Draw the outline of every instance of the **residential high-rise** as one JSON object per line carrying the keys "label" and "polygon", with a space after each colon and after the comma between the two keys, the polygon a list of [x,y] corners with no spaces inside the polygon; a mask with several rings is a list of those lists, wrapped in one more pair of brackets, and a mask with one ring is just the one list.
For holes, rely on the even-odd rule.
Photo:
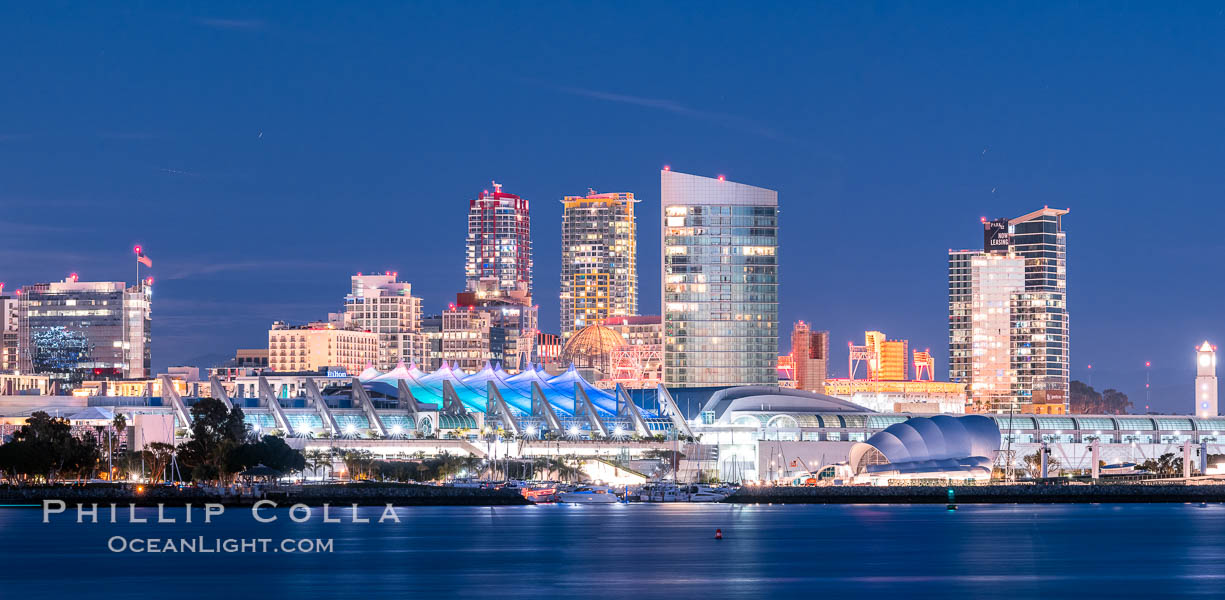
{"label": "residential high-rise", "polygon": [[1012,343],[1016,351],[1017,394],[1023,404],[1029,404],[1035,414],[1066,413],[1070,381],[1069,340],[1069,324],[1066,306],[1066,235],[1062,228],[1062,218],[1068,210],[1044,208],[1009,221],[1009,252],[1025,260],[1025,289],[1013,302],[1013,328]]}
{"label": "residential high-rise", "polygon": [[486,190],[476,199],[470,201],[468,219],[466,274],[466,291],[473,292],[484,298],[496,298],[514,294],[527,299],[529,304],[532,290],[532,256],[530,230],[529,203],[518,196],[501,192],[501,184],[493,182],[493,193]]}
{"label": "residential high-rise", "polygon": [[1068,210],[1044,208],[1014,219],[984,220],[984,249],[980,251],[949,251],[950,379],[969,383],[968,400],[973,410],[1046,414],[1066,413],[1069,378],[1069,334],[1066,304],[1066,239],[1061,220]]}
{"label": "residential high-rise", "polygon": [[813,331],[808,323],[799,320],[793,327],[791,338],[791,347],[790,356],[794,369],[794,377],[797,389],[824,393],[825,382],[828,376],[829,342],[829,331]]}
{"label": "residential high-rise", "polygon": [[1195,409],[1194,414],[1202,418],[1218,415],[1218,383],[1216,373],[1216,349],[1206,340],[1197,350],[1197,375],[1195,383]]}
{"label": "residential high-rise", "polygon": [[758,385],[777,385],[778,327],[778,204],[776,191],[727,181],[723,177],[707,178],[664,169],[661,173],[662,247],[662,303],[664,322],[664,384],[675,387]]}
{"label": "residential high-rise", "polygon": [[609,317],[637,314],[636,221],[634,211],[635,198],[632,193],[597,193],[590,189],[586,196],[567,196],[563,199],[560,304],[561,333],[564,339],[585,326],[599,323]]}
{"label": "residential high-rise", "polygon": [[345,310],[343,320],[345,328],[373,332],[379,336],[377,368],[387,370],[394,368],[399,361],[423,364],[426,352],[424,335],[421,330],[421,299],[412,295],[411,283],[397,281],[397,273],[387,272],[383,274],[358,274],[351,277],[351,292],[344,299]]}
{"label": "residential high-rise", "polygon": [[268,333],[269,367],[274,371],[291,372],[312,371],[326,367],[342,367],[350,375],[355,375],[377,360],[379,353],[379,336],[373,332],[350,330],[336,327],[332,324],[319,322],[298,326],[293,326],[280,321],[274,322]]}
{"label": "residential high-rise", "polygon": [[975,251],[949,251],[949,377],[952,382],[968,383],[967,401],[975,412],[1023,412],[1015,393],[1016,373],[1013,361],[1011,306],[1014,297],[1024,291],[1024,260],[1018,257]]}
{"label": "residential high-rise", "polygon": [[131,287],[122,282],[82,282],[74,275],[60,282],[37,284],[26,287],[19,291],[18,316],[18,367],[21,372],[47,374],[67,387],[75,387],[85,380],[146,378],[151,376],[151,304],[152,286],[147,280]]}

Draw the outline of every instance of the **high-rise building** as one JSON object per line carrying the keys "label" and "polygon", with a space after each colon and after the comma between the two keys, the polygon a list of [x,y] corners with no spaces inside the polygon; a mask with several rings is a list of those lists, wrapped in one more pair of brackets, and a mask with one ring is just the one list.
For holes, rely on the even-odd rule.
{"label": "high-rise building", "polygon": [[1218,408],[1218,383],[1216,373],[1216,348],[1206,341],[1197,349],[1197,375],[1195,383],[1195,414],[1201,418],[1219,415]]}
{"label": "high-rise building", "polygon": [[662,301],[664,328],[664,383],[672,387],[755,385],[777,385],[778,327],[778,203],[776,191],[727,181],[723,177],[707,178],[664,169],[661,173],[662,247]]}
{"label": "high-rise building", "polygon": [[0,295],[0,373],[14,373],[19,369],[18,347],[19,317],[19,302],[17,297]]}
{"label": "high-rise building", "polygon": [[1044,208],[1009,221],[1009,252],[1025,260],[1025,290],[1012,301],[1013,321],[1012,344],[1015,349],[1015,367],[1017,374],[1017,394],[1023,404],[1030,405],[1036,414],[1066,413],[1070,381],[1069,326],[1066,302],[1066,235],[1062,228],[1062,218],[1068,210]]}
{"label": "high-rise building", "polygon": [[794,372],[795,388],[802,390],[824,393],[825,382],[828,377],[829,343],[829,331],[813,331],[808,323],[799,320],[792,328],[790,357]]}
{"label": "high-rise building", "polygon": [[586,196],[567,196],[563,199],[561,284],[560,288],[561,330],[563,338],[588,325],[597,324],[609,317],[638,314],[637,286],[635,197],[632,193],[597,193],[590,189]]}
{"label": "high-rise building", "polygon": [[1046,414],[1066,413],[1069,378],[1069,334],[1066,304],[1066,239],[1061,220],[1068,210],[1046,208],[1012,219],[983,220],[985,248],[981,251],[949,251],[949,279],[950,379],[968,383],[968,400],[973,410]]}
{"label": "high-rise building", "polygon": [[378,335],[379,345],[377,368],[387,370],[394,368],[399,361],[424,363],[425,353],[425,339],[421,330],[421,299],[413,296],[410,283],[397,281],[397,273],[387,272],[383,274],[358,274],[351,277],[351,292],[345,297],[343,322],[346,329],[369,331]]}
{"label": "high-rise building", "polygon": [[949,376],[951,381],[968,384],[967,401],[975,412],[1022,412],[1014,391],[1016,376],[1013,360],[1011,322],[1011,305],[1013,298],[1024,290],[1024,260],[1013,256],[974,251],[949,251]]}
{"label": "high-rise building", "polygon": [[527,299],[529,305],[532,289],[532,255],[530,231],[529,202],[519,196],[501,192],[501,184],[493,182],[493,193],[486,190],[476,199],[469,201],[466,270],[466,291],[473,292],[485,299],[514,295]]}
{"label": "high-rise building", "polygon": [[372,332],[341,329],[329,323],[318,322],[295,326],[278,321],[274,322],[268,333],[269,365],[272,371],[293,372],[312,371],[327,367],[342,367],[349,375],[355,375],[376,361],[379,355],[378,336]]}
{"label": "high-rise building", "polygon": [[87,379],[137,379],[151,376],[151,303],[152,287],[147,280],[129,288],[124,282],[82,282],[74,275],[60,282],[36,284],[19,290],[18,317],[18,369],[23,373],[47,374],[67,387],[74,388]]}

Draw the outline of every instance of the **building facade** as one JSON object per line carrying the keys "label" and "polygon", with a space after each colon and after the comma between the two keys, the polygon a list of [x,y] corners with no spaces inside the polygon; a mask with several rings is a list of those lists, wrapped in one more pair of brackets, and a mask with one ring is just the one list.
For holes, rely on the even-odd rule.
{"label": "building facade", "polygon": [[1024,260],[1013,256],[973,251],[952,251],[949,255],[949,326],[950,330],[949,353],[949,377],[951,381],[967,384],[967,401],[975,412],[1024,412],[1014,388],[1017,381],[1012,346],[1011,302],[1024,288]]}
{"label": "building facade", "polygon": [[883,332],[877,331],[866,331],[865,336],[865,345],[870,357],[868,363],[869,379],[892,381],[900,381],[909,379],[908,362],[908,340],[889,340]]}
{"label": "building facade", "polygon": [[813,331],[806,321],[797,321],[793,327],[791,338],[791,348],[790,357],[796,389],[821,393],[825,393],[825,382],[828,377],[829,343],[829,331]]}
{"label": "building facade", "polygon": [[484,298],[497,298],[515,293],[530,300],[532,288],[532,255],[529,204],[527,200],[501,191],[502,185],[493,181],[493,193],[486,190],[477,198],[469,202],[466,262],[466,291],[477,293]]}
{"label": "building facade", "polygon": [[685,174],[666,169],[661,172],[662,248],[662,300],[664,331],[664,381],[668,386],[687,387],[749,385],[777,385],[778,325],[778,192],[724,180]]}
{"label": "building facade", "polygon": [[410,283],[397,281],[397,273],[387,272],[383,274],[358,274],[351,277],[351,292],[345,297],[343,322],[346,329],[369,331],[377,334],[379,342],[379,354],[375,366],[380,369],[389,370],[400,362],[422,362],[426,356],[425,339],[421,329],[422,309],[420,298],[413,296]]}
{"label": "building facade", "polygon": [[561,335],[567,339],[576,331],[591,324],[599,324],[609,317],[638,314],[637,286],[635,197],[632,193],[598,193],[591,189],[586,196],[568,196],[563,199],[560,305]]}
{"label": "building facade", "polygon": [[18,306],[18,370],[23,373],[45,374],[69,389],[88,379],[131,379],[151,376],[151,302],[152,286],[145,281],[129,288],[124,282],[82,282],[74,275],[60,282],[31,285],[20,290]]}
{"label": "building facade", "polygon": [[341,329],[327,323],[317,322],[299,326],[289,325],[283,322],[274,322],[268,333],[269,367],[274,371],[288,372],[311,371],[328,367],[341,367],[354,376],[377,360],[379,355],[378,336],[372,332]]}
{"label": "building facade", "polygon": [[18,346],[19,324],[19,302],[17,297],[0,295],[0,373],[15,373],[19,367]]}

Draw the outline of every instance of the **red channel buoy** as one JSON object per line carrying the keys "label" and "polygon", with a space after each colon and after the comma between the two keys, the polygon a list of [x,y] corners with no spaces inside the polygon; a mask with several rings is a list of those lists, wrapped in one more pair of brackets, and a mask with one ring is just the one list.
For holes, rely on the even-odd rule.
{"label": "red channel buoy", "polygon": [[716,529],[715,536],[715,540],[719,540],[723,539],[723,537],[721,529]]}

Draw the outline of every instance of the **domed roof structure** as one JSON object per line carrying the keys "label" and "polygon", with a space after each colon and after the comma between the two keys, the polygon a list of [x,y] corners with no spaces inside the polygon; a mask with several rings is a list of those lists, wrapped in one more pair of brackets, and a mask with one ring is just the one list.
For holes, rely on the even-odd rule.
{"label": "domed roof structure", "polygon": [[625,345],[625,341],[619,333],[612,329],[598,324],[594,324],[585,327],[573,334],[564,347],[560,356],[562,363],[572,363],[579,368],[595,368],[607,372],[611,362],[611,354],[616,348]]}
{"label": "domed roof structure", "polygon": [[849,453],[849,464],[854,474],[894,474],[902,476],[964,476],[978,478],[989,478],[994,457],[1000,446],[1000,430],[994,420],[980,415],[953,416],[938,415],[931,417],[918,417],[894,424],[870,437],[867,441],[854,444]]}

